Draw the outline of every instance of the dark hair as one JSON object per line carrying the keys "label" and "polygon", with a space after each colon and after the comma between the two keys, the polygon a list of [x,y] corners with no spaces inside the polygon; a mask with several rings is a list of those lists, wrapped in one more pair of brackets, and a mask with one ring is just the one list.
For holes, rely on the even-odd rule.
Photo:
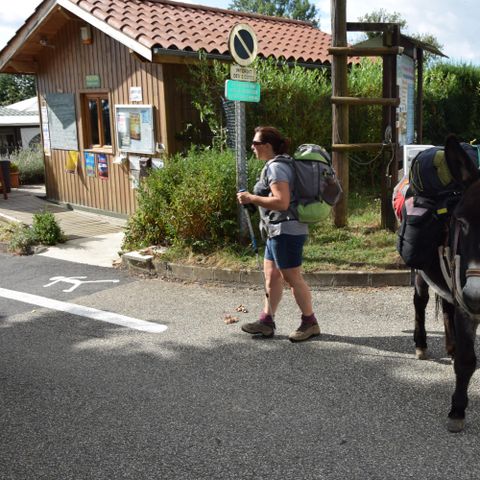
{"label": "dark hair", "polygon": [[283,154],[287,153],[290,145],[290,140],[282,135],[275,127],[269,126],[259,126],[255,128],[255,133],[260,133],[260,137],[262,142],[268,143],[272,146],[273,150],[276,155]]}

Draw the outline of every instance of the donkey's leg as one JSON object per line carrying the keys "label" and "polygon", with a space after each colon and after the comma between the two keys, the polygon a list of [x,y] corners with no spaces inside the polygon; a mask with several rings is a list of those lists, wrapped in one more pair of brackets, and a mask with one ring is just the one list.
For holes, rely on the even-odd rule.
{"label": "donkey's leg", "polygon": [[476,358],[474,346],[477,326],[477,322],[471,319],[458,308],[455,308],[454,325],[455,323],[455,351],[454,368],[456,379],[455,391],[452,397],[451,409],[448,416],[449,417],[448,428],[450,432],[459,432],[464,428],[465,420],[465,410],[468,404],[468,396],[467,392],[469,383],[476,367]]}
{"label": "donkey's leg", "polygon": [[454,306],[445,300],[441,299],[442,308],[444,324],[445,332],[445,346],[447,354],[453,359],[455,352],[455,339],[454,316]]}
{"label": "donkey's leg", "polygon": [[415,311],[414,340],[416,349],[416,358],[422,360],[427,359],[427,347],[425,323],[425,312],[429,299],[428,285],[420,274],[416,272],[415,277],[414,305]]}

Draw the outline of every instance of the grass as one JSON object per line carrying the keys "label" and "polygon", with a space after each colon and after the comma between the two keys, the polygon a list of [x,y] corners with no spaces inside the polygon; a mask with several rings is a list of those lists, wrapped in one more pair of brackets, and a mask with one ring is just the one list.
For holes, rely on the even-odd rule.
{"label": "grass", "polygon": [[[334,270],[369,271],[388,269],[403,268],[403,264],[396,250],[396,234],[380,228],[380,199],[371,195],[351,193],[349,200],[349,211],[348,226],[343,228],[335,228],[331,219],[310,228],[309,239],[305,247],[303,268],[305,272],[330,271]],[[250,245],[242,247],[227,246],[210,255],[200,255],[179,247],[170,249],[162,255],[162,260],[180,263],[200,265],[220,268],[243,269],[256,269],[256,259]],[[260,264],[263,260],[263,242],[260,241]],[[257,222],[254,217],[253,224]]]}

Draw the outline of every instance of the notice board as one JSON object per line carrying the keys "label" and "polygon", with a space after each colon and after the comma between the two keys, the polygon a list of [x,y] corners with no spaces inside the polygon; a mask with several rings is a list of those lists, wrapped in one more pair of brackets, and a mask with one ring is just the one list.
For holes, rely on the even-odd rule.
{"label": "notice board", "polygon": [[47,107],[49,132],[50,138],[50,149],[73,150],[78,150],[78,140],[76,120],[75,101],[74,94],[64,93],[56,93],[54,94],[46,94],[45,99]]}
{"label": "notice board", "polygon": [[123,152],[150,154],[155,154],[155,148],[153,105],[115,105],[115,123],[118,149]]}
{"label": "notice board", "polygon": [[414,143],[415,126],[414,122],[415,110],[415,63],[413,58],[403,55],[397,56],[397,83],[399,90],[400,103],[397,109],[398,141],[399,145],[405,145]]}

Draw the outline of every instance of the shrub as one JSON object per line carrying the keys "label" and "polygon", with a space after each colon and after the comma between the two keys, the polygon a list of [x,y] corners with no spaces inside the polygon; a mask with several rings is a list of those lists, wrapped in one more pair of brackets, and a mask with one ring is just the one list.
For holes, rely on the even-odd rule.
{"label": "shrub", "polygon": [[[205,150],[191,149],[185,157],[178,155],[166,159],[164,168],[152,172],[139,187],[137,212],[128,220],[122,249],[127,250],[142,248],[152,245],[187,246],[198,252],[207,252],[229,243],[235,243],[238,235],[236,188],[236,164],[232,151]],[[249,165],[250,173],[249,178],[253,178],[261,163],[250,160]]]}
{"label": "shrub", "polygon": [[27,148],[18,149],[10,155],[10,161],[16,164],[20,173],[20,182],[23,184],[43,183],[45,178],[44,169],[43,151],[40,146],[38,146],[31,149]]}
{"label": "shrub", "polygon": [[54,245],[58,243],[62,243],[66,241],[65,235],[58,224],[53,214],[53,213],[46,211],[42,213],[33,214],[33,222],[32,229],[35,240],[39,243],[46,245]]}
{"label": "shrub", "polygon": [[0,241],[7,242],[7,250],[12,253],[19,255],[27,255],[31,253],[31,247],[37,243],[32,230],[29,226],[22,223],[8,223],[0,225]]}

